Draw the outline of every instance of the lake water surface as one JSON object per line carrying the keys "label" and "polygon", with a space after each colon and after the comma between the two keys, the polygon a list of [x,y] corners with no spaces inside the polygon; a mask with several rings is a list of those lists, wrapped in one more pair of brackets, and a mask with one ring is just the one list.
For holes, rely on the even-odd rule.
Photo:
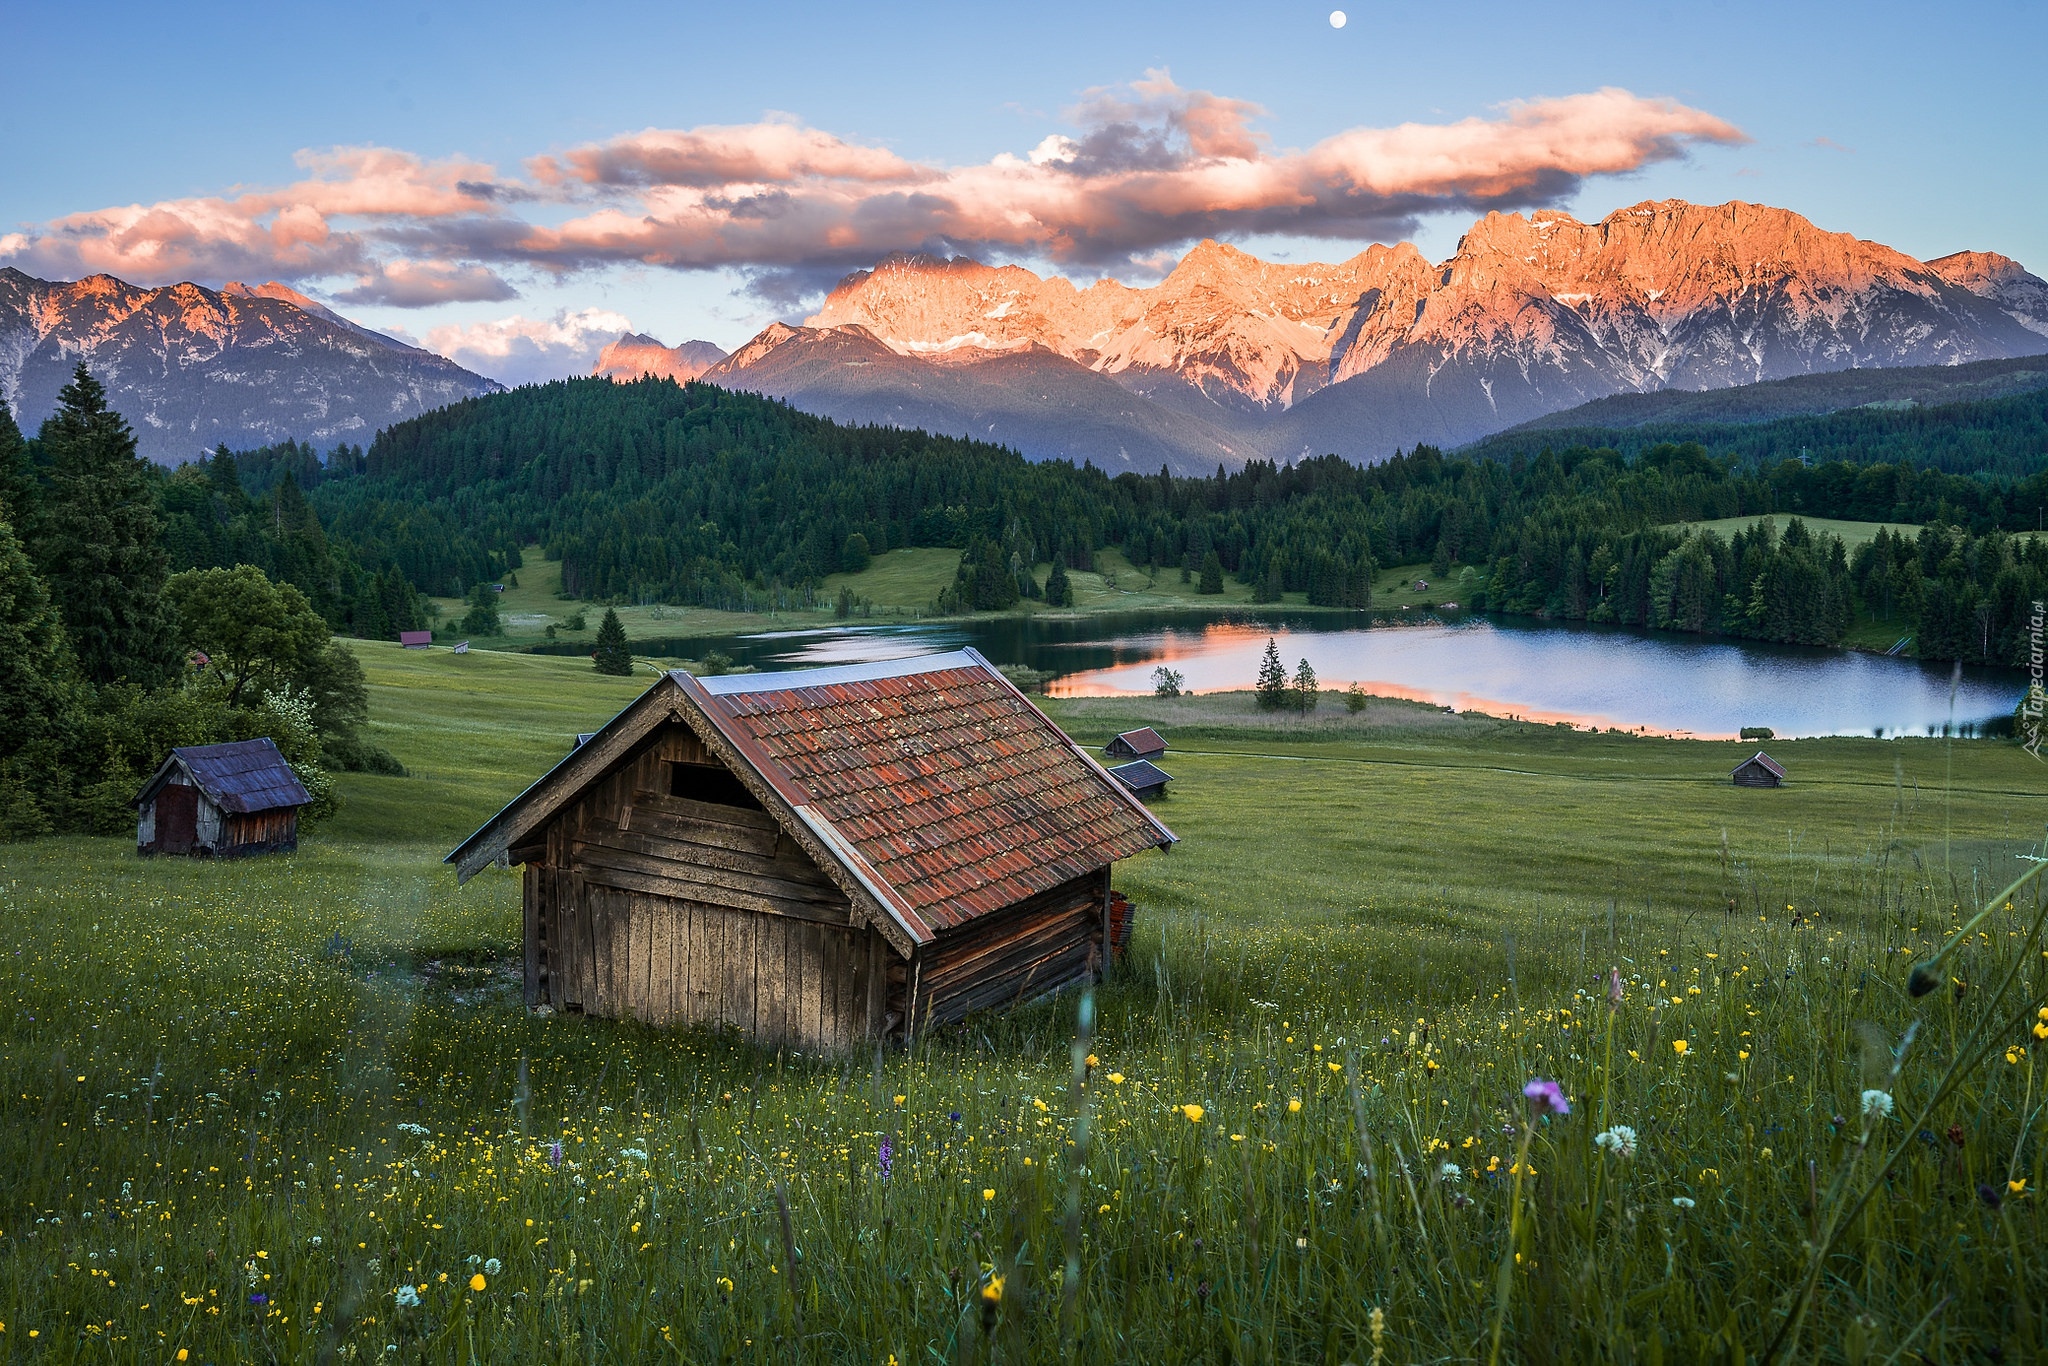
{"label": "lake water surface", "polygon": [[763,670],[874,661],[972,645],[997,663],[1021,664],[1051,673],[1054,695],[1107,695],[1151,692],[1153,670],[1163,664],[1181,673],[1191,692],[1250,688],[1268,637],[1274,637],[1290,670],[1306,657],[1325,689],[1361,683],[1370,693],[1529,719],[1727,738],[1744,726],[1769,726],[1780,736],[1930,732],[1950,722],[1972,726],[2010,715],[2026,683],[2017,671],[1964,668],[1951,700],[1951,667],[1858,652],[1704,639],[1679,634],[1487,617],[1231,611],[1227,613],[1137,613],[1068,618],[1020,617],[956,623],[837,628],[728,637],[633,642],[635,653],[700,659],[711,648]]}

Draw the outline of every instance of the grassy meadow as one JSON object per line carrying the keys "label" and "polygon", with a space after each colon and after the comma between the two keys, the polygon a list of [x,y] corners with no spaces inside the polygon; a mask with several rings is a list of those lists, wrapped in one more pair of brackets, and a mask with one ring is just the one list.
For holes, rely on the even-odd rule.
{"label": "grassy meadow", "polygon": [[[2037,884],[1992,905],[1916,1001],[1907,971],[2041,854],[2048,774],[2010,743],[1843,739],[1772,744],[1792,783],[1756,792],[1726,782],[1745,746],[1578,732],[1381,701],[1275,718],[1240,696],[1047,701],[1049,711],[1088,744],[1143,721],[1167,731],[1174,790],[1157,809],[1183,843],[1119,868],[1140,917],[1131,957],[1089,1003],[1072,994],[974,1020],[903,1051],[817,1057],[762,1051],[727,1035],[524,1013],[519,1002],[517,873],[490,870],[460,890],[438,858],[645,684],[598,676],[577,659],[363,646],[376,734],[412,776],[342,775],[344,808],[293,856],[228,864],[138,859],[124,840],[63,839],[0,847],[0,898],[15,949],[0,1033],[0,1360],[71,1362],[1161,1361],[1541,1362],[2037,1360],[2048,1337],[2043,950]],[[1524,1100],[1531,1079],[1555,1080],[1570,1114]]]}

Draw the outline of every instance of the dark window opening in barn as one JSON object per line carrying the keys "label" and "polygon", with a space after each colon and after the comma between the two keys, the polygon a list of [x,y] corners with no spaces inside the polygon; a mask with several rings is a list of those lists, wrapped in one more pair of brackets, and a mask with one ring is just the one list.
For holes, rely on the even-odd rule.
{"label": "dark window opening in barn", "polygon": [[670,795],[720,805],[760,811],[761,805],[736,776],[722,766],[678,762],[671,764]]}

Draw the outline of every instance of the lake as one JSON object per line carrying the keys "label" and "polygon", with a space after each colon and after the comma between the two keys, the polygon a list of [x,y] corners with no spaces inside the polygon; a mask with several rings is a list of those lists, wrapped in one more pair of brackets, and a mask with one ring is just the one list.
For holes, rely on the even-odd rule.
{"label": "lake", "polygon": [[1053,695],[1106,695],[1151,692],[1153,670],[1163,665],[1180,672],[1190,692],[1251,687],[1268,637],[1274,637],[1290,671],[1306,657],[1326,690],[1361,684],[1370,693],[1525,719],[1703,737],[1731,737],[1745,726],[1769,726],[1780,736],[1937,732],[1950,721],[1972,727],[2010,715],[2026,684],[2017,671],[1964,667],[1951,704],[1951,666],[1850,651],[1771,645],[1593,625],[1459,615],[1371,613],[1234,612],[1156,612],[1055,618],[1033,616],[950,623],[843,627],[725,637],[634,641],[635,654],[698,659],[714,648],[741,663],[767,670],[874,661],[972,645],[998,664],[1019,664],[1050,673]]}

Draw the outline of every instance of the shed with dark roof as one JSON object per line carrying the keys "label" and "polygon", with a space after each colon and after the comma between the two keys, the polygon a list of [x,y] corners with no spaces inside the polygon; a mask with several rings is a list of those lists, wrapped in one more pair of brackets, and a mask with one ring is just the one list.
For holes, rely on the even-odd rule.
{"label": "shed with dark roof", "polygon": [[1147,801],[1165,796],[1167,784],[1172,780],[1171,775],[1147,760],[1138,760],[1110,768],[1109,773],[1139,798]]}
{"label": "shed with dark roof", "polygon": [[268,737],[221,744],[175,748],[131,802],[138,810],[137,844],[139,853],[233,857],[296,849],[298,811],[311,800],[300,779]]}
{"label": "shed with dark roof", "polygon": [[1785,770],[1763,751],[1759,751],[1732,771],[1731,778],[1733,784],[1748,787],[1780,787],[1786,778]]}
{"label": "shed with dark roof", "polygon": [[1099,972],[1111,921],[1111,867],[1120,859],[1174,843],[1174,835],[975,650],[886,663],[704,678],[670,672],[448,856],[463,880],[499,860],[522,864],[527,1004],[646,1022],[734,1027],[764,1043],[826,1048],[909,1036],[984,1008],[1028,1000]]}

